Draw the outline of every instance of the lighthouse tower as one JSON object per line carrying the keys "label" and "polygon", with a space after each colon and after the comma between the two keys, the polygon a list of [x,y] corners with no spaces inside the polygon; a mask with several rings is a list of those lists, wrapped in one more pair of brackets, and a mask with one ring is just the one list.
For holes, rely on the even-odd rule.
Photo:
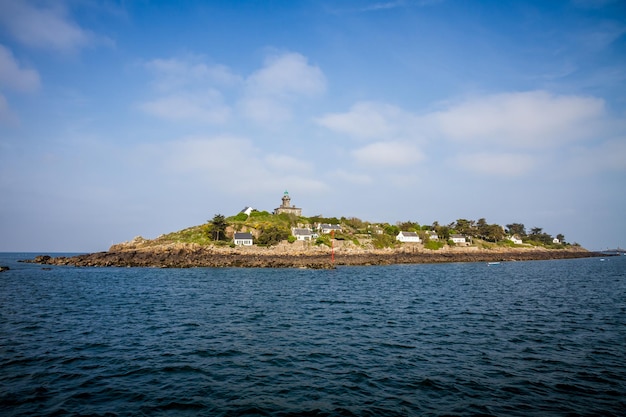
{"label": "lighthouse tower", "polygon": [[282,198],[282,203],[281,207],[283,208],[287,208],[291,207],[290,198],[290,197],[287,190],[286,190]]}
{"label": "lighthouse tower", "polygon": [[285,191],[282,200],[282,205],[274,210],[274,214],[279,214],[283,213],[292,214],[297,216],[301,216],[302,209],[291,205],[291,199],[289,195],[288,191]]}

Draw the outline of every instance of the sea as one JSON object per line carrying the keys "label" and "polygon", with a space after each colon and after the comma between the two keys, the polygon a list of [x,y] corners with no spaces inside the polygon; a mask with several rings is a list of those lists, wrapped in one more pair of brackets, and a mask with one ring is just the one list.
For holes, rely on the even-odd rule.
{"label": "sea", "polygon": [[626,256],[566,260],[487,263],[464,263],[350,267],[340,266],[333,270],[214,268],[181,269],[47,266],[16,262],[39,254],[0,253],[0,264],[11,268],[0,274],[0,416],[626,416]]}

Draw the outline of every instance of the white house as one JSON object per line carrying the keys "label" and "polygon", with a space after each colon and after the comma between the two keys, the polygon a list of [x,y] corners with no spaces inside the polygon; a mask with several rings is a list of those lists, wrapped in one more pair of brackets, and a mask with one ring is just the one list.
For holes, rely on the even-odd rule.
{"label": "white house", "polygon": [[249,246],[253,245],[253,237],[251,233],[247,232],[235,232],[234,235],[234,244],[238,246]]}
{"label": "white house", "polygon": [[249,207],[245,207],[243,210],[242,209],[240,213],[244,213],[249,216],[250,216],[250,215],[254,209],[253,208],[248,206]]}
{"label": "white house", "polygon": [[559,239],[557,238],[553,238],[553,241],[551,241],[555,244],[559,244],[561,243]]}
{"label": "white house", "polygon": [[297,240],[304,241],[308,241],[312,240],[313,236],[311,230],[307,228],[292,228],[292,234]]}
{"label": "white house", "polygon": [[439,239],[437,233],[434,231],[427,231],[426,233],[428,234],[429,240],[434,241],[440,240]]}
{"label": "white house", "polygon": [[396,237],[397,240],[401,242],[408,243],[406,242],[418,243],[421,241],[419,235],[415,232],[400,231]]}
{"label": "white house", "polygon": [[466,238],[464,235],[456,234],[454,234],[450,236],[450,239],[456,244],[463,243],[467,243]]}
{"label": "white house", "polygon": [[321,225],[318,225],[318,230],[323,234],[327,234],[331,233],[331,231],[337,232],[341,232],[342,230],[340,225],[323,224],[319,224]]}
{"label": "white house", "polygon": [[513,236],[508,237],[508,241],[509,240],[515,244],[522,244],[523,242],[517,235],[513,235]]}

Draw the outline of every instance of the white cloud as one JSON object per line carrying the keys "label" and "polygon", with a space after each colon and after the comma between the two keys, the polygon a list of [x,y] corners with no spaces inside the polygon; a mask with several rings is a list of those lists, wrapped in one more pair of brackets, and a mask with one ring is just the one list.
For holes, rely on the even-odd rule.
{"label": "white cloud", "polygon": [[411,165],[421,161],[424,157],[422,153],[412,144],[404,142],[377,142],[351,152],[358,162],[362,164],[380,166],[395,166],[397,167]]}
{"label": "white cloud", "polygon": [[372,183],[373,181],[372,177],[366,174],[348,172],[344,170],[339,170],[332,172],[331,177],[334,183],[337,180],[349,183],[360,185],[366,185]]}
{"label": "white cloud", "polygon": [[532,156],[523,154],[480,152],[482,153],[462,154],[451,159],[450,164],[454,167],[459,167],[465,170],[480,174],[493,175],[508,177],[514,177],[523,175],[529,172],[535,166],[535,162]]}
{"label": "white cloud", "polygon": [[32,91],[38,89],[40,84],[40,78],[38,72],[32,69],[28,69],[20,68],[11,51],[2,45],[0,45],[0,85],[4,88],[9,88],[20,91]]}
{"label": "white cloud", "polygon": [[395,106],[383,103],[371,102],[358,102],[348,112],[342,113],[328,114],[317,119],[319,124],[329,129],[339,133],[346,134],[352,137],[360,139],[379,139],[416,138],[420,132],[417,128],[417,120],[415,116]]}
{"label": "white cloud", "polygon": [[217,124],[224,123],[229,119],[231,112],[230,108],[223,103],[220,93],[214,90],[210,90],[202,94],[186,94],[170,95],[140,104],[140,108],[146,112],[161,118],[176,121],[194,121],[202,123],[208,123]]}
{"label": "white cloud", "polygon": [[[195,137],[173,141],[163,144],[150,144],[137,149],[137,158],[146,160],[152,165],[160,163],[167,171],[161,174],[168,178],[183,178],[197,188],[217,189],[229,193],[245,193],[249,195],[258,195],[264,192],[280,190],[286,187],[301,190],[301,192],[315,192],[326,189],[326,185],[309,174],[314,168],[288,155],[264,154],[248,139],[231,136],[221,136],[217,137]],[[304,165],[304,172],[298,169]],[[284,175],[288,169],[290,175]]]}
{"label": "white cloud", "polygon": [[612,171],[617,172],[622,171],[626,172],[626,136],[622,138],[608,141],[595,146],[577,147],[572,150],[572,156],[566,168],[570,174],[585,175],[589,175],[598,172]]}
{"label": "white cloud", "polygon": [[462,143],[493,145],[516,148],[544,148],[590,137],[595,131],[596,125],[604,116],[604,101],[598,98],[574,96],[558,96],[542,91],[500,94],[470,100],[428,117],[434,124],[434,129],[447,138]]}
{"label": "white cloud", "polygon": [[24,1],[0,0],[0,23],[7,27],[10,33],[18,40],[24,44],[29,46],[50,48],[63,51],[72,51],[88,45],[95,41],[94,35],[88,31],[84,30],[67,16],[67,10],[62,2],[47,3],[45,7],[39,7],[31,2]]}
{"label": "white cloud", "polygon": [[[310,65],[304,56],[293,52],[268,58],[263,67],[250,75],[247,79],[236,74],[225,65],[209,65],[203,62],[203,58],[198,56],[189,56],[183,59],[155,59],[145,63],[145,67],[155,74],[154,85],[158,93],[169,95],[144,103],[141,107],[157,116],[180,120],[189,119],[216,121],[224,121],[226,113],[230,114],[230,106],[225,105],[221,99],[229,87],[231,91],[240,95],[233,100],[238,114],[266,126],[273,127],[291,119],[293,106],[301,99],[322,94],[326,88],[326,81],[322,72],[318,67]],[[196,92],[200,90],[212,90],[212,97],[220,97],[219,101],[211,98],[201,97]],[[234,94],[227,94],[232,99]]]}
{"label": "white cloud", "polygon": [[272,98],[266,97],[259,97],[254,96],[250,97],[247,97],[239,101],[238,106],[239,111],[244,114],[247,118],[260,124],[264,124],[268,126],[275,126],[290,120],[292,116],[291,108],[286,104]]}
{"label": "white cloud", "polygon": [[156,76],[155,84],[159,90],[165,91],[169,91],[187,87],[196,88],[199,86],[212,86],[216,85],[225,86],[237,85],[243,81],[241,77],[231,71],[227,66],[221,65],[209,65],[201,62],[201,57],[190,56],[185,59],[179,59],[175,58],[167,59],[155,59],[150,61],[145,64],[146,68],[154,72]]}
{"label": "white cloud", "polygon": [[268,167],[275,171],[289,173],[297,172],[302,174],[307,173],[307,174],[313,172],[313,166],[310,162],[306,161],[286,155],[270,154],[265,157],[264,159]]}
{"label": "white cloud", "polygon": [[292,118],[292,108],[298,100],[323,94],[326,90],[326,79],[319,67],[310,65],[305,57],[296,53],[288,53],[282,55],[269,57],[265,62],[264,67],[250,75],[246,80],[244,95],[239,103],[239,108],[244,116],[258,123],[270,126],[287,121]]}
{"label": "white cloud", "polygon": [[5,124],[15,124],[19,122],[18,118],[11,109],[7,101],[4,96],[0,94],[0,123]]}
{"label": "white cloud", "polygon": [[300,54],[294,53],[286,53],[286,54],[270,57],[266,59],[264,67],[252,74],[246,81],[249,95],[273,96],[314,96],[324,93],[326,89],[326,80],[324,74],[317,66],[313,66],[309,64],[307,58]]}

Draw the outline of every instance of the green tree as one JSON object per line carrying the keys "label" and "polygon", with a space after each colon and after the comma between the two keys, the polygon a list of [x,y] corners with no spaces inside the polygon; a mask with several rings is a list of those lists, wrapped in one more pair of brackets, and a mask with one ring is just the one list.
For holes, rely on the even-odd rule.
{"label": "green tree", "polygon": [[503,239],[505,235],[504,231],[500,225],[496,224],[492,224],[483,227],[483,231],[484,233],[483,238],[488,241],[497,242]]}
{"label": "green tree", "polygon": [[216,214],[210,222],[212,224],[211,231],[212,236],[213,240],[217,241],[225,239],[225,232],[227,225],[227,223],[224,216],[220,214]]}
{"label": "green tree", "polygon": [[543,228],[538,227],[535,227],[531,228],[531,231],[529,235],[530,237],[534,237],[538,236],[542,234]]}
{"label": "green tree", "polygon": [[558,239],[560,243],[564,244],[566,243],[565,240],[565,236],[562,234],[557,234],[556,237]]}
{"label": "green tree", "polygon": [[420,230],[420,226],[417,222],[413,222],[409,220],[409,221],[402,222],[398,222],[397,225],[401,231],[416,231]]}
{"label": "green tree", "polygon": [[507,224],[506,227],[508,229],[508,233],[511,235],[517,235],[521,237],[527,236],[526,235],[526,230],[524,224],[518,223],[513,223],[511,224]]}
{"label": "green tree", "polygon": [[458,233],[470,236],[473,236],[475,231],[474,230],[474,226],[475,222],[471,220],[463,219],[458,219],[454,225],[453,227]]}
{"label": "green tree", "polygon": [[256,242],[261,245],[271,246],[279,243],[283,240],[289,239],[290,234],[289,230],[276,226],[272,225],[263,229]]}
{"label": "green tree", "polygon": [[450,239],[451,231],[449,227],[447,226],[438,226],[436,230],[438,237],[444,241],[446,241]]}

